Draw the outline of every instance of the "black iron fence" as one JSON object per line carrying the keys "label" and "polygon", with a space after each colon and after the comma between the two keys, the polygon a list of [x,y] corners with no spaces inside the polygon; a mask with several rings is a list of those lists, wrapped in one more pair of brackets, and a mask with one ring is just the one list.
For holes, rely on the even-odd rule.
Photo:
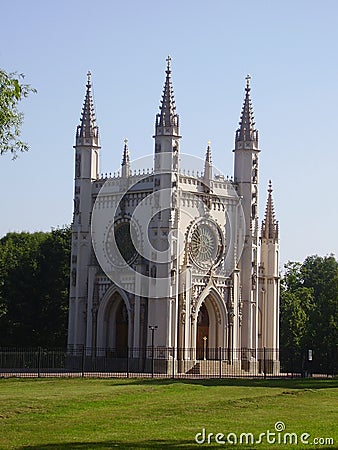
{"label": "black iron fence", "polygon": [[254,377],[258,378],[307,377],[333,377],[337,375],[337,351],[329,351],[324,355],[317,354],[311,350],[301,351],[285,351],[269,348],[257,349],[201,348],[150,347],[143,348],[87,348],[49,349],[40,347],[28,349],[21,348],[0,348],[0,376],[4,377],[8,376],[37,377],[53,376],[86,377],[94,376],[101,377],[158,377],[181,378],[227,378],[238,377],[247,378]]}

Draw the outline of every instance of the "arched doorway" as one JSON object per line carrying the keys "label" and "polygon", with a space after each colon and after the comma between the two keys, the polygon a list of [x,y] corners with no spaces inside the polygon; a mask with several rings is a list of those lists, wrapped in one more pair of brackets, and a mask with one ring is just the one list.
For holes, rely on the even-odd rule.
{"label": "arched doorway", "polygon": [[109,350],[110,353],[116,356],[125,356],[128,345],[128,313],[125,302],[119,293],[115,292],[110,299],[106,309],[106,346]]}
{"label": "arched doorway", "polygon": [[197,359],[208,359],[208,351],[209,329],[209,315],[205,303],[203,303],[200,308],[197,319],[197,324],[196,345]]}
{"label": "arched doorway", "polygon": [[216,290],[208,289],[203,292],[199,300],[194,323],[195,327],[193,331],[194,333],[192,343],[196,345],[196,359],[208,359],[213,360],[219,358],[219,347],[226,348],[228,340],[228,325],[226,305]]}
{"label": "arched doorway", "polygon": [[126,350],[128,345],[128,314],[126,306],[122,298],[116,311],[115,326],[115,341],[116,351],[119,353]]}

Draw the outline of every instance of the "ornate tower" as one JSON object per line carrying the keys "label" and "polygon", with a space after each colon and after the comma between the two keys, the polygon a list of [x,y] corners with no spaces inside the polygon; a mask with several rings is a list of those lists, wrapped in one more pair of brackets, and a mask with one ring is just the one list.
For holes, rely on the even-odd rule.
{"label": "ornate tower", "polygon": [[[149,326],[158,325],[158,330],[155,336],[156,345],[172,346],[177,344],[178,287],[178,276],[177,239],[173,238],[177,235],[179,217],[178,196],[178,171],[180,134],[179,129],[179,117],[176,110],[171,77],[171,57],[168,56],[167,61],[166,76],[160,108],[160,112],[156,115],[154,140],[155,141],[153,189],[153,205],[152,218],[149,225],[149,238],[154,250],[150,256],[149,307],[149,313],[148,320]],[[150,333],[147,340],[150,342]]]}
{"label": "ornate tower", "polygon": [[[259,348],[279,349],[279,295],[280,287],[279,264],[279,227],[275,217],[274,207],[272,195],[272,184],[270,179],[268,190],[268,195],[264,220],[262,222],[261,234],[260,238],[261,246],[259,280]],[[278,354],[269,350],[268,354],[276,365],[278,360]]]}
{"label": "ornate tower", "polygon": [[258,147],[258,132],[255,127],[252,105],[250,95],[250,76],[248,75],[246,79],[245,97],[238,129],[236,132],[235,143],[234,180],[238,187],[238,193],[242,200],[242,204],[245,220],[245,228],[244,247],[240,261],[240,265],[242,289],[243,315],[241,331],[241,348],[249,349],[248,354],[248,362],[254,359],[254,354],[249,351],[257,347],[257,332],[258,296],[257,292],[258,260],[257,254],[258,244],[258,156],[260,151]]}
{"label": "ornate tower", "polygon": [[87,299],[92,299],[92,292],[88,292],[92,289],[90,267],[92,252],[91,235],[90,231],[91,225],[92,197],[92,181],[97,178],[99,169],[99,133],[96,125],[91,86],[91,73],[88,72],[85,98],[82,111],[81,122],[76,131],[75,154],[75,174],[74,207],[72,230],[71,280],[70,293],[68,346],[75,348],[86,344],[86,331]]}

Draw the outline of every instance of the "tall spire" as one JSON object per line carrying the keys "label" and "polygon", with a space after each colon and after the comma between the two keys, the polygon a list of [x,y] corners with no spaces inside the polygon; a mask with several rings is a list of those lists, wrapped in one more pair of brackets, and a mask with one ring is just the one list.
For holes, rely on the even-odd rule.
{"label": "tall spire", "polygon": [[128,139],[125,139],[124,142],[124,148],[122,162],[121,167],[122,177],[129,177],[130,175],[130,155],[128,145]]}
{"label": "tall spire", "polygon": [[252,103],[250,96],[250,89],[251,91],[250,82],[251,78],[249,74],[246,77],[246,85],[245,92],[246,92],[240,119],[239,126],[236,132],[236,142],[243,141],[250,142],[258,142],[258,131],[253,127],[255,126]]}
{"label": "tall spire", "polygon": [[210,192],[212,176],[212,168],[211,149],[211,143],[209,140],[208,143],[205,160],[203,182],[204,180],[205,189],[209,192]]}
{"label": "tall spire", "polygon": [[98,145],[98,128],[96,124],[93,99],[91,90],[92,86],[91,81],[91,73],[92,72],[88,71],[87,76],[86,93],[82,111],[81,120],[80,124],[77,128],[76,139],[77,137],[77,144],[81,144]]}
{"label": "tall spire", "polygon": [[274,206],[273,202],[272,193],[273,189],[272,188],[272,183],[269,179],[268,195],[264,221],[262,221],[261,238],[278,240],[279,235],[279,228],[278,223],[275,218]]}
{"label": "tall spire", "polygon": [[211,144],[210,139],[208,142],[206,154],[205,163],[205,169],[208,165],[208,167],[212,165],[211,152]]}
{"label": "tall spire", "polygon": [[167,134],[166,132],[157,128],[170,128],[171,134],[178,134],[179,118],[178,114],[176,114],[176,108],[175,103],[172,83],[171,78],[171,59],[170,54],[166,60],[167,62],[166,76],[160,107],[160,113],[156,117],[156,134]]}

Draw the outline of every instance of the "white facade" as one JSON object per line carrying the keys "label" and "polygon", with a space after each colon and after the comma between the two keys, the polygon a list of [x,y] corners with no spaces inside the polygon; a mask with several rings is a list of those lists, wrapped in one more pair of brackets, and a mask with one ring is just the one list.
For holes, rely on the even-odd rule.
{"label": "white facade", "polygon": [[200,176],[181,169],[180,126],[174,100],[169,56],[160,110],[155,122],[153,170],[136,174],[132,171],[127,140],[124,147],[121,171],[117,176],[99,177],[98,156],[100,150],[98,131],[95,121],[89,73],[81,123],[76,132],[74,214],[72,228],[71,278],[68,346],[70,350],[84,347],[97,355],[109,353],[117,357],[126,347],[133,352],[135,360],[148,359],[147,348],[153,344],[164,360],[179,360],[182,372],[191,368],[194,361],[204,358],[217,360],[221,347],[224,358],[230,358],[240,369],[249,370],[258,363],[258,349],[275,348],[271,363],[273,367],[278,365],[279,281],[278,267],[279,263],[278,225],[275,219],[270,184],[266,212],[260,237],[258,221],[258,133],[254,126],[248,77],[240,125],[236,133],[234,155],[234,178],[230,180],[212,170],[210,144]]}

